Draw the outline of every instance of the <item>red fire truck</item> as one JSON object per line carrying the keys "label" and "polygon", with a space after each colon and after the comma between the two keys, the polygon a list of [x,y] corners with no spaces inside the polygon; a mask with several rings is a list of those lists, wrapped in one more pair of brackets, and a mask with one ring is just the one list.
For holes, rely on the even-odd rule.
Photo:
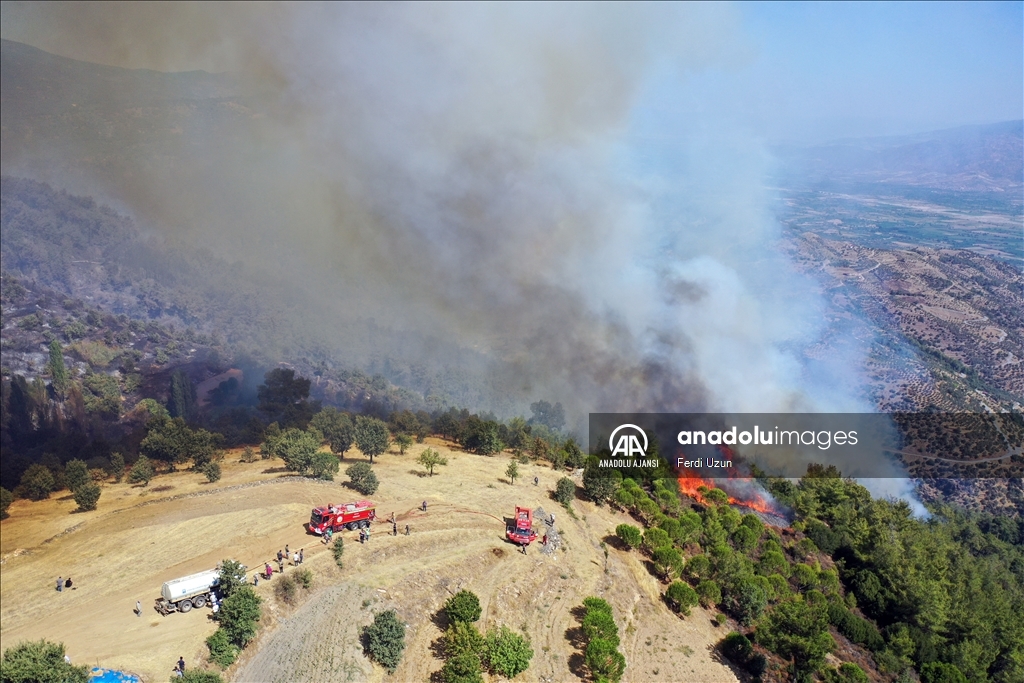
{"label": "red fire truck", "polygon": [[532,530],[532,512],[530,508],[516,506],[514,523],[507,526],[506,535],[509,540],[514,543],[525,546],[536,540],[538,534]]}
{"label": "red fire truck", "polygon": [[310,532],[317,534],[322,534],[329,529],[333,532],[338,532],[345,529],[354,530],[358,528],[367,528],[376,517],[374,503],[367,500],[356,501],[356,502],[341,504],[330,504],[312,509],[309,525]]}

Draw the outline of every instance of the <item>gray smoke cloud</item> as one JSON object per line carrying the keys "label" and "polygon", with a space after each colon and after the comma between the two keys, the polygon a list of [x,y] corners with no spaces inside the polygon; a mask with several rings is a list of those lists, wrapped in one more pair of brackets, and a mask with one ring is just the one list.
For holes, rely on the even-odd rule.
{"label": "gray smoke cloud", "polygon": [[259,97],[260,110],[239,107],[237,130],[194,149],[183,140],[178,164],[145,163],[120,189],[106,188],[155,229],[278,273],[290,273],[323,302],[315,319],[371,317],[388,327],[455,341],[501,363],[520,408],[537,397],[561,401],[578,421],[591,411],[847,411],[862,408],[843,369],[857,366],[851,357],[809,368],[801,352],[824,332],[823,307],[814,283],[799,276],[777,246],[779,236],[762,178],[771,161],[757,139],[713,122],[642,113],[656,108],[658,89],[685,88],[687,73],[741,63],[747,53],[734,8],[716,4],[331,4],[327,5],[93,4],[19,5],[4,5],[5,36],[78,58],[120,66],[236,72]]}

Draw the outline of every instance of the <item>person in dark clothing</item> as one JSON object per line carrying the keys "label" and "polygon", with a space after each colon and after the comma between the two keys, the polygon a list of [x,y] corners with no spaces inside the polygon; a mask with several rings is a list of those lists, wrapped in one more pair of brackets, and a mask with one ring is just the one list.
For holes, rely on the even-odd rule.
{"label": "person in dark clothing", "polygon": [[186,667],[184,659],[180,655],[177,665],[178,665],[178,669],[183,675],[185,672],[185,667]]}
{"label": "person in dark clothing", "polygon": [[538,486],[539,484],[539,477],[535,476],[534,478],[534,482],[535,486]]}
{"label": "person in dark clothing", "polygon": [[425,499],[422,503],[421,508],[423,512],[426,512],[427,510],[427,502]]}
{"label": "person in dark clothing", "polygon": [[286,544],[284,552],[285,557],[289,557],[290,555],[290,553],[289,546]]}
{"label": "person in dark clothing", "polygon": [[277,553],[277,560],[279,564],[281,564],[284,556],[282,551],[280,549]]}
{"label": "person in dark clothing", "polygon": [[410,526],[407,524],[405,527],[405,534],[406,536],[410,535]]}
{"label": "person in dark clothing", "polygon": [[72,586],[72,581],[70,577],[68,577],[65,582],[64,587],[70,589]]}
{"label": "person in dark clothing", "polygon": [[299,564],[302,564],[304,561],[304,549],[300,549],[299,556]]}
{"label": "person in dark clothing", "polygon": [[393,536],[397,536],[398,534],[398,530],[397,523],[395,522],[393,522]]}

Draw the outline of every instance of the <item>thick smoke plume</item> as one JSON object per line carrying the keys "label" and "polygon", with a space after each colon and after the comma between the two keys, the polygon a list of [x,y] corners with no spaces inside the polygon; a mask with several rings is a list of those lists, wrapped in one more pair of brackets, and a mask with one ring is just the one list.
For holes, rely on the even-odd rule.
{"label": "thick smoke plume", "polygon": [[105,188],[151,227],[302,282],[322,303],[310,320],[373,318],[382,326],[455,341],[500,363],[520,406],[539,398],[561,401],[578,421],[589,411],[747,411],[852,410],[859,406],[828,367],[808,367],[801,352],[823,332],[821,303],[778,250],[763,174],[770,161],[756,139],[659,108],[659,93],[685,91],[687,75],[705,68],[728,68],[746,55],[734,10],[720,5],[477,5],[451,4],[209,5],[73,5],[5,7],[8,34],[72,56],[120,66],[233,71],[257,95],[261,110],[246,110],[236,131],[198,146],[185,140],[174,164],[148,160],[118,188]]}

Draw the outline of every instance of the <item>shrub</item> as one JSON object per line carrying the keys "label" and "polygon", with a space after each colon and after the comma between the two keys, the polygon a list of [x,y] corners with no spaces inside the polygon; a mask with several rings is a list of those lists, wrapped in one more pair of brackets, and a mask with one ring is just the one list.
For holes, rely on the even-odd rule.
{"label": "shrub", "polygon": [[585,661],[588,668],[596,680],[618,681],[624,672],[625,666],[625,658],[617,649],[617,644],[601,639],[596,639],[588,643],[585,652]]}
{"label": "shrub", "polygon": [[89,676],[89,669],[85,666],[73,666],[65,661],[65,649],[63,643],[54,643],[44,640],[30,642],[23,642],[4,651],[0,666],[0,679],[5,683],[87,683]]}
{"label": "shrub", "polygon": [[405,645],[405,626],[398,618],[394,609],[375,614],[373,623],[365,627],[363,633],[367,651],[371,658],[386,669],[389,673],[393,673],[400,662]]}
{"label": "shrub", "polygon": [[967,679],[957,666],[953,664],[940,662],[931,662],[921,666],[921,679],[922,683],[967,683]]}
{"label": "shrub", "polygon": [[628,524],[621,524],[616,527],[616,536],[625,544],[630,548],[634,549],[640,546],[642,542],[642,532],[638,527]]}
{"label": "shrub", "polygon": [[481,609],[478,597],[473,592],[466,590],[462,590],[457,593],[448,599],[443,609],[448,618],[452,623],[463,622],[475,622],[481,617]]}
{"label": "shrub", "polygon": [[555,500],[564,506],[569,506],[575,497],[576,486],[572,479],[566,477],[562,477],[557,481],[554,496]]}
{"label": "shrub", "polygon": [[444,648],[446,657],[453,658],[468,652],[480,655],[486,651],[486,641],[473,624],[467,621],[456,621],[451,624],[444,636]]}
{"label": "shrub", "polygon": [[499,629],[490,631],[487,636],[486,641],[487,660],[490,668],[494,673],[510,679],[527,669],[534,653],[527,638],[515,632],[503,625]]}
{"label": "shrub", "polygon": [[612,609],[610,604],[604,599],[596,597],[589,597],[584,599],[583,604],[584,607],[587,612],[594,611],[604,611],[612,615]]}
{"label": "shrub", "polygon": [[753,647],[750,641],[746,636],[734,631],[727,635],[720,645],[721,651],[728,659],[741,665],[745,665],[753,653]]}
{"label": "shrub", "polygon": [[313,573],[307,568],[298,568],[292,575],[297,583],[304,589],[307,590],[311,589],[313,582]]}
{"label": "shrub", "polygon": [[350,479],[349,486],[359,492],[365,495],[373,495],[379,487],[379,482],[369,463],[363,462],[359,462],[348,467],[345,472]]}
{"label": "shrub", "polygon": [[839,604],[832,603],[828,607],[828,620],[836,627],[839,632],[853,642],[875,652],[882,650],[885,645],[884,638],[873,623],[855,614]]}
{"label": "shrub", "polygon": [[155,471],[149,459],[145,456],[140,456],[132,467],[129,476],[129,483],[135,484],[141,482],[145,487],[155,475]]}
{"label": "shrub", "polygon": [[5,488],[0,488],[0,519],[5,519],[9,516],[8,511],[9,506],[13,503],[14,497],[12,493]]}
{"label": "shrub", "polygon": [[218,674],[214,672],[197,669],[190,669],[181,678],[172,677],[172,683],[224,683],[222,677]]}
{"label": "shrub", "polygon": [[25,470],[20,481],[20,485],[26,497],[30,498],[31,500],[38,501],[46,499],[54,489],[56,483],[52,473],[48,468],[40,464],[34,464]]}
{"label": "shrub", "polygon": [[666,598],[673,607],[674,610],[686,616],[690,614],[690,608],[698,603],[698,594],[693,588],[686,583],[681,581],[675,581],[669,587],[665,594]]}
{"label": "shrub", "polygon": [[221,479],[221,468],[218,463],[211,461],[202,466],[200,470],[211,484]]}
{"label": "shrub", "polygon": [[699,583],[696,589],[700,604],[706,608],[720,603],[722,599],[722,594],[720,586],[716,581],[710,580],[704,580]]}
{"label": "shrub", "polygon": [[100,485],[90,482],[79,486],[74,491],[74,499],[78,506],[78,511],[90,511],[96,509],[101,493]]}
{"label": "shrub", "polygon": [[246,446],[243,450],[240,458],[242,463],[252,463],[257,461],[258,456],[255,450],[250,446]]}
{"label": "shrub", "polygon": [[464,652],[464,653],[448,658],[440,672],[440,677],[443,683],[482,683],[482,663],[479,655],[473,652]]}
{"label": "shrub", "polygon": [[342,558],[344,549],[344,543],[343,539],[340,535],[335,537],[332,546],[332,553],[336,563],[339,568],[343,568],[343,562]]}
{"label": "shrub", "polygon": [[240,651],[239,647],[232,643],[224,628],[219,628],[205,640],[210,653],[210,660],[221,666],[222,668],[226,668],[234,662]]}
{"label": "shrub", "polygon": [[296,600],[298,585],[291,574],[282,574],[278,580],[274,582],[274,591],[278,599],[290,605],[294,605]]}

